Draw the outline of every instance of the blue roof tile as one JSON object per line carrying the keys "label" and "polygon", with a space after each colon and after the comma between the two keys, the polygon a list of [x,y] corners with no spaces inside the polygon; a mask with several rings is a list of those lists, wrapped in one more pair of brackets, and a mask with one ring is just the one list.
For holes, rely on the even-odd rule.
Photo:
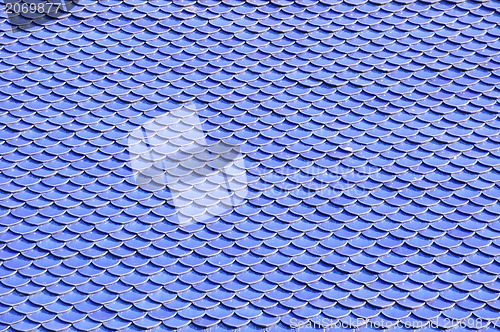
{"label": "blue roof tile", "polygon": [[[277,1],[271,3],[254,0],[140,4],[135,0],[124,6],[75,4],[68,17],[12,28],[5,17],[0,25],[0,140],[0,237],[3,242],[0,272],[0,329],[23,330],[112,330],[287,329],[296,320],[340,319],[348,325],[360,318],[392,324],[437,322],[438,327],[446,326],[446,319],[496,319],[499,287],[498,196],[498,139],[499,53],[498,4],[494,1],[337,0]],[[130,137],[136,129],[163,122],[162,118],[195,103],[208,145],[226,141],[237,146],[245,161],[247,199],[220,212],[215,208],[218,197],[196,193],[195,207],[180,208],[189,196],[176,201],[174,188],[140,186],[135,179]],[[172,127],[181,136],[170,148],[180,151],[194,132]],[[161,142],[149,142],[146,153],[160,160],[166,152]],[[217,187],[216,178],[201,178],[197,186]],[[198,170],[176,165],[176,169],[192,177]],[[181,214],[195,218],[191,225],[180,225]],[[199,217],[204,208],[211,213],[212,219]]]}

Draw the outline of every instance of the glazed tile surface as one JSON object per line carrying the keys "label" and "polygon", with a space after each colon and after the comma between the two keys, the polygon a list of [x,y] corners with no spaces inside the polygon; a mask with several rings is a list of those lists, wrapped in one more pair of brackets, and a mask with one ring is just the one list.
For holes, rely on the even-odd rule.
{"label": "glazed tile surface", "polygon": [[[352,324],[368,319],[389,324],[420,322],[426,332],[446,327],[467,331],[459,322],[474,321],[474,328],[491,331],[500,312],[500,1],[340,0],[108,1],[81,0],[71,13],[28,32],[12,31],[4,15],[0,22],[0,330],[18,331],[247,330],[287,330],[298,322],[325,321]],[[218,217],[181,226],[167,190],[146,190],[135,183],[127,139],[131,131],[187,104],[196,105],[208,141],[237,145],[244,157],[248,191],[247,198]],[[367,325],[359,331],[376,329]]]}

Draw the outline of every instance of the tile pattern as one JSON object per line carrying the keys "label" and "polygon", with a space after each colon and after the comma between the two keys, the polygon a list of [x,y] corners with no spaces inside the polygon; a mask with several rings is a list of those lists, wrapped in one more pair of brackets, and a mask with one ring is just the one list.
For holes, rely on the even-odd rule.
{"label": "tile pattern", "polygon": [[[0,330],[20,331],[191,330],[285,329],[296,321],[329,319],[346,323],[366,319],[388,322],[437,322],[439,328],[454,320],[479,320],[479,328],[494,329],[486,320],[497,318],[500,307],[500,105],[500,1],[421,0],[299,0],[105,1],[82,0],[69,15],[28,32],[12,32],[5,18],[0,21],[0,137]],[[245,157],[249,183],[249,199],[216,220],[179,227],[165,190],[151,192],[135,186],[126,142],[128,132],[185,103],[197,103],[209,139],[239,145]]]}

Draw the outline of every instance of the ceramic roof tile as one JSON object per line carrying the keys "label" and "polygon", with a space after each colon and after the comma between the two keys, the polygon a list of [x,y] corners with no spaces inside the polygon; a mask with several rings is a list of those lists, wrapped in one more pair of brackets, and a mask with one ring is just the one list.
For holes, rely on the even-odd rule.
{"label": "ceramic roof tile", "polygon": [[[361,319],[397,327],[397,323],[418,324],[420,332],[446,327],[446,320],[457,320],[457,331],[471,318],[479,325],[466,327],[493,331],[491,320],[498,318],[499,232],[499,125],[500,57],[498,4],[494,1],[345,0],[222,1],[201,1],[110,4],[79,1],[60,17],[44,17],[36,22],[8,16],[0,17],[0,241],[0,328],[24,331],[171,330],[283,330],[320,320],[374,330]],[[207,176],[235,162],[236,155],[241,157],[240,169]],[[206,150],[189,150],[195,141]],[[194,108],[196,117],[186,115]]]}

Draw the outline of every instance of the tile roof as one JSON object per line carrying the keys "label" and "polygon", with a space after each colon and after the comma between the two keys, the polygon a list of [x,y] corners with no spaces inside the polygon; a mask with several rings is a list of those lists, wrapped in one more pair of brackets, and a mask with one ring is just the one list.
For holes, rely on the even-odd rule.
{"label": "tile roof", "polygon": [[[377,0],[305,0],[101,1],[83,0],[63,17],[14,31],[5,16],[0,22],[0,330],[26,331],[183,330],[286,329],[295,325],[321,321],[360,325],[367,319],[394,327],[407,322],[426,331],[446,327],[491,329],[500,309],[500,102],[500,1]],[[247,197],[216,217],[181,225],[168,190],[142,187],[135,181],[129,134],[188,104],[195,104],[207,141],[236,145],[245,160]],[[208,196],[194,200],[203,208]],[[209,199],[204,208],[218,203]],[[360,331],[376,329],[368,324]]]}

